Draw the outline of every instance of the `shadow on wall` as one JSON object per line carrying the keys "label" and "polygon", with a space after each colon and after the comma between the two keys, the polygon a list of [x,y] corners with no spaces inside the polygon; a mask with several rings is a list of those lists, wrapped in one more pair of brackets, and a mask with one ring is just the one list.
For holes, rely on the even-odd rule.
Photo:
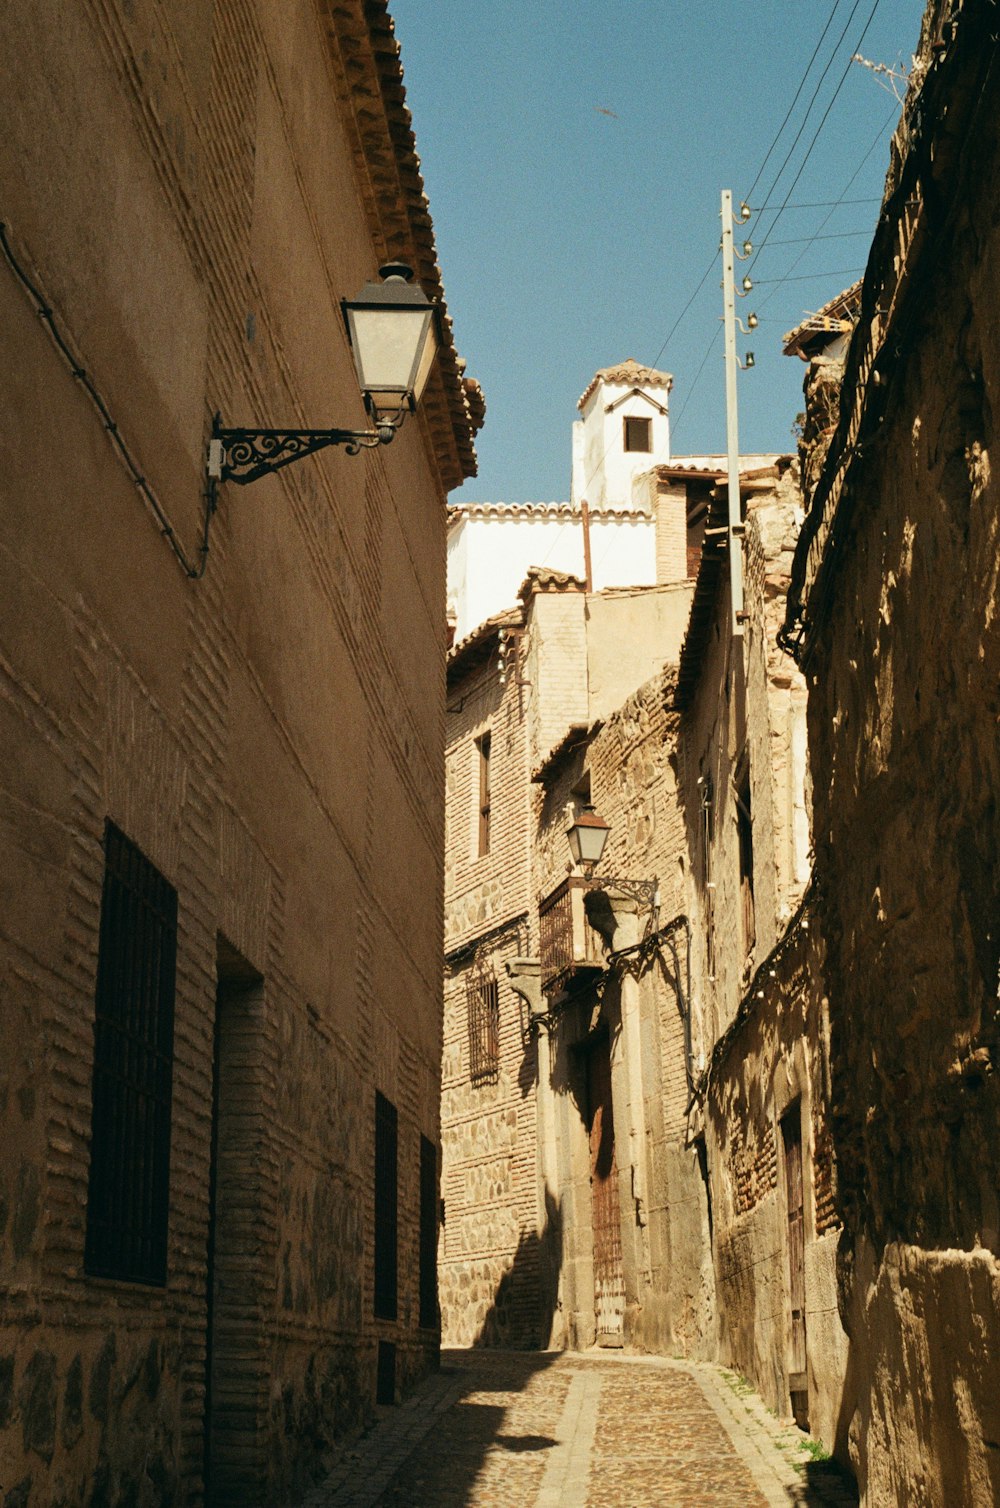
{"label": "shadow on wall", "polygon": [[544,1349],[549,1345],[553,1321],[558,1301],[558,1287],[562,1256],[562,1224],[558,1201],[545,1189],[545,1217],[541,1233],[530,1231],[522,1233],[511,1265],[501,1278],[492,1302],[473,1345],[479,1347],[510,1347],[520,1349]]}

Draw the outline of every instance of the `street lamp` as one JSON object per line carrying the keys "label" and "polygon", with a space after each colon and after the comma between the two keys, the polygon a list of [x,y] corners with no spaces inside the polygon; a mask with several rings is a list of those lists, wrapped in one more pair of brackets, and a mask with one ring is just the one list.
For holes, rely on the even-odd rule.
{"label": "street lamp", "polygon": [[220,415],[215,416],[208,454],[209,485],[231,480],[243,486],[329,445],[344,446],[348,454],[390,443],[408,412],[412,412],[422,395],[438,348],[438,311],[413,280],[412,270],[402,262],[391,262],[380,268],[381,283],[367,282],[355,300],[342,300],[342,309],[361,391],[374,427],[367,430],[327,429],[239,429],[222,427]]}
{"label": "street lamp", "polygon": [[611,825],[588,804],[578,813],[566,831],[567,838],[574,863],[583,868],[593,890],[612,890],[650,908],[650,922],[654,927],[660,904],[658,880],[634,880],[623,877],[598,875],[594,872],[602,857]]}
{"label": "street lamp", "polygon": [[602,856],[610,830],[609,824],[588,803],[565,831],[574,863],[583,867],[588,877],[591,877]]}

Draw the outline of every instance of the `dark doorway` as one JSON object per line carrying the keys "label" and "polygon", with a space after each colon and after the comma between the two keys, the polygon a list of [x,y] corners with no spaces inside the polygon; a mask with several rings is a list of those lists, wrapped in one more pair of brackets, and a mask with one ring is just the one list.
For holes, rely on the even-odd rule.
{"label": "dark doorway", "polygon": [[206,1347],[204,1441],[205,1504],[212,1508],[227,1508],[255,1501],[264,1486],[264,1422],[268,1388],[259,1318],[266,1255],[262,1243],[263,1156],[266,1131],[261,1089],[263,981],[240,955],[219,938],[213,1060],[206,1295]]}
{"label": "dark doorway", "polygon": [[592,1203],[596,1340],[598,1345],[612,1347],[623,1346],[625,1295],[622,1259],[621,1225],[611,1086],[610,1041],[605,1033],[596,1039],[585,1053]]}
{"label": "dark doorway", "polygon": [[798,1102],[781,1120],[784,1159],[788,1234],[790,1321],[788,1360],[790,1403],[797,1425],[804,1430],[809,1429],[804,1246],[804,1217],[801,1106]]}

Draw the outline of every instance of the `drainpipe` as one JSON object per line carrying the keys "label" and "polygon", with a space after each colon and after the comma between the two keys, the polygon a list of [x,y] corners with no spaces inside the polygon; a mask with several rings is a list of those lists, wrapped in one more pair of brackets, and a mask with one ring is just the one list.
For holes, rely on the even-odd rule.
{"label": "drainpipe", "polygon": [[[551,1082],[551,1048],[548,1030],[539,1030],[536,1035],[538,1071],[538,1091],[540,1170],[544,1189],[554,1202],[558,1200],[556,1164],[556,1134],[554,1100]],[[544,1014],[547,1008],[540,985],[540,960],[536,958],[517,958],[506,961],[505,966],[513,991],[524,1000],[530,1021]]]}

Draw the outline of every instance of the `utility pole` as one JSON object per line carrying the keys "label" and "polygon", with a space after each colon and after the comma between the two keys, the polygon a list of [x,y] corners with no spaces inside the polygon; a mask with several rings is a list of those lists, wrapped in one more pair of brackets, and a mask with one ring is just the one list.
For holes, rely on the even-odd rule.
{"label": "utility pole", "polygon": [[727,429],[728,527],[731,610],[731,629],[733,636],[742,636],[745,618],[742,544],[744,533],[740,498],[736,334],[732,192],[723,189],[721,198],[722,243]]}

